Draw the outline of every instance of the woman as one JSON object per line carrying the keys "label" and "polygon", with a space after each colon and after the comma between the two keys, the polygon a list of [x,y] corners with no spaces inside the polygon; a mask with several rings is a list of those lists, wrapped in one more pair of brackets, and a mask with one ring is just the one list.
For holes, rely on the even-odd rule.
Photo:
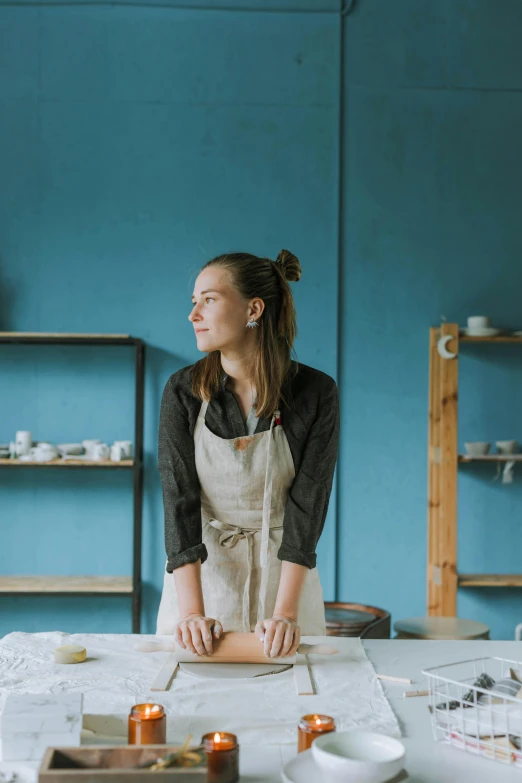
{"label": "woman", "polygon": [[202,360],[171,375],[164,389],[160,412],[158,461],[163,491],[167,563],[156,633],[173,635],[182,647],[198,654],[212,654],[212,639],[227,631],[256,631],[268,657],[292,655],[298,647],[301,634],[320,635],[325,633],[324,606],[315,553],[325,520],[337,454],[339,427],[338,391],[332,377],[290,359],[297,328],[294,304],[288,281],[298,281],[302,270],[296,256],[282,249],[275,262],[246,253],[224,254],[206,263],[196,280],[189,319],[194,327],[198,349],[207,354]]}

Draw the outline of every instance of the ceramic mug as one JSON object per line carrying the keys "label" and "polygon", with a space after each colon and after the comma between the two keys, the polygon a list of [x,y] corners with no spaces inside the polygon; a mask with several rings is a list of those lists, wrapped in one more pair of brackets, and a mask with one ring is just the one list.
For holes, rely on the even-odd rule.
{"label": "ceramic mug", "polygon": [[87,458],[92,459],[93,457],[93,452],[94,446],[101,443],[101,439],[89,439],[81,441],[86,453]]}
{"label": "ceramic mug", "polygon": [[503,441],[497,441],[495,445],[496,445],[499,453],[504,455],[511,454],[515,453],[518,445],[516,440],[507,440]]}
{"label": "ceramic mug", "polygon": [[123,446],[118,443],[114,443],[110,449],[110,457],[111,461],[116,461],[118,462],[125,458]]}
{"label": "ceramic mug", "polygon": [[106,460],[109,456],[109,448],[107,444],[101,442],[93,445],[91,455],[91,459],[97,461]]}
{"label": "ceramic mug", "polygon": [[17,431],[15,437],[16,449],[16,453],[17,457],[29,454],[32,446],[32,436],[30,431]]}
{"label": "ceramic mug", "polygon": [[480,330],[491,327],[491,319],[486,316],[470,316],[467,320],[468,329],[473,330]]}
{"label": "ceramic mug", "polygon": [[114,446],[122,446],[122,459],[128,459],[132,458],[132,441],[128,440],[121,440],[117,441],[114,441]]}

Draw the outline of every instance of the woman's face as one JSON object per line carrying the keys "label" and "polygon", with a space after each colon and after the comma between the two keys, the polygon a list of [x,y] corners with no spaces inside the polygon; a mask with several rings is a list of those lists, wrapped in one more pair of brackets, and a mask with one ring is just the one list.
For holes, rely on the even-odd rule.
{"label": "woman's face", "polygon": [[209,267],[200,273],[195,283],[192,299],[193,305],[189,318],[195,330],[198,349],[203,352],[244,349],[246,341],[256,336],[251,334],[254,330],[246,329],[246,323],[253,317],[257,319],[262,311],[264,304],[259,298],[250,302],[246,301],[232,283],[226,270],[215,267]]}

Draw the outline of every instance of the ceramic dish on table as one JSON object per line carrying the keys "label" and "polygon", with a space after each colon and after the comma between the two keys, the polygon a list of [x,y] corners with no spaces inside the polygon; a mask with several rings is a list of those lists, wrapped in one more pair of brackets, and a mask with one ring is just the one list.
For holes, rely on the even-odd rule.
{"label": "ceramic dish on table", "polygon": [[[281,771],[281,778],[284,783],[329,783],[328,779],[320,768],[316,764],[313,757],[311,748],[296,755],[293,759],[286,764]],[[408,780],[408,776],[406,770],[402,770],[401,772],[386,783],[402,783]]]}
{"label": "ceramic dish on table", "polygon": [[405,751],[404,745],[396,739],[380,733],[361,730],[331,732],[318,737],[313,741],[311,749],[316,766],[320,768],[323,778],[333,783],[384,783],[396,777],[402,770],[404,765]]}

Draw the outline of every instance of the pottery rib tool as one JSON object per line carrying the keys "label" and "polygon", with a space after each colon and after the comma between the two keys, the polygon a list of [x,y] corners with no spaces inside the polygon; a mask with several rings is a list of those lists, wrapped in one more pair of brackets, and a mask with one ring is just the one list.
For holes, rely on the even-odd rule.
{"label": "pottery rib tool", "polygon": [[150,691],[167,691],[176,672],[179,665],[176,654],[171,653],[163,664],[156,677],[150,687]]}

